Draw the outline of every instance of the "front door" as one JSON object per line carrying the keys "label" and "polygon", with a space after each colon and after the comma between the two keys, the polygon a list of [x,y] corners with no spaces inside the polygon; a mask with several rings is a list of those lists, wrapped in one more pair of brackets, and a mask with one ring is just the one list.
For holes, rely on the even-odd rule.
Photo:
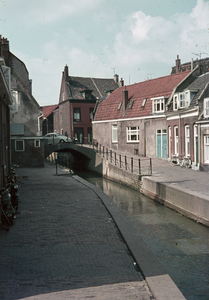
{"label": "front door", "polygon": [[160,129],[158,130],[157,131],[157,157],[160,158],[167,158],[167,133],[166,129]]}

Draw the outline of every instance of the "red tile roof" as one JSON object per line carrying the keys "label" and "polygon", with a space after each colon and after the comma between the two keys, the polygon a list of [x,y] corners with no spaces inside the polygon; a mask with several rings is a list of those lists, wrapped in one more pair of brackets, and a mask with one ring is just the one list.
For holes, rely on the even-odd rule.
{"label": "red tile roof", "polygon": [[[176,74],[166,76],[142,82],[131,85],[125,87],[121,87],[117,89],[108,96],[104,101],[99,104],[96,115],[95,121],[104,120],[108,120],[139,117],[150,116],[152,112],[152,103],[151,98],[160,97],[170,97],[171,94],[176,85],[177,85],[190,73],[189,71]],[[124,89],[128,90],[128,97],[129,101],[134,100],[132,108],[127,108],[126,112],[124,116],[122,114],[123,110],[122,105],[119,111],[118,107],[122,99],[122,92]],[[144,107],[142,107],[143,98],[147,98],[146,103]]]}
{"label": "red tile roof", "polygon": [[43,114],[43,118],[47,118],[58,106],[59,105],[51,105],[47,106],[43,106],[42,109]]}

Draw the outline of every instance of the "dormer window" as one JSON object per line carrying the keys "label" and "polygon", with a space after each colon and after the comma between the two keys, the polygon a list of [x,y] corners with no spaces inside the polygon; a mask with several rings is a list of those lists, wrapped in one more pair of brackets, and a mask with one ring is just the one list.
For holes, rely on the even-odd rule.
{"label": "dormer window", "polygon": [[91,100],[92,98],[92,94],[93,90],[82,90],[81,92],[80,90],[81,96],[82,94],[83,99],[87,100]]}
{"label": "dormer window", "polygon": [[151,98],[151,99],[153,102],[152,109],[153,113],[163,113],[165,110],[165,97],[158,97],[156,98]]}
{"label": "dormer window", "polygon": [[189,107],[190,104],[192,100],[197,92],[198,91],[194,91],[188,90],[180,93],[176,93],[174,96],[173,101],[173,110],[176,110]]}
{"label": "dormer window", "polygon": [[114,91],[112,90],[107,90],[109,91],[105,91],[106,95],[108,96]]}

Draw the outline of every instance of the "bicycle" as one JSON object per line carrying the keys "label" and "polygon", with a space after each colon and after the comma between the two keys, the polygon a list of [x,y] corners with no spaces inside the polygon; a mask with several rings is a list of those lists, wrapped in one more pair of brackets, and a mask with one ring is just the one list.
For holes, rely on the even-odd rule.
{"label": "bicycle", "polygon": [[175,154],[173,155],[172,156],[170,162],[170,163],[172,166],[176,166],[180,165],[180,162],[182,158],[181,159],[181,154],[180,156],[176,154]]}
{"label": "bicycle", "polygon": [[182,160],[180,162],[180,166],[182,167],[191,168],[192,164],[192,161],[190,157],[184,156]]}
{"label": "bicycle", "polygon": [[190,157],[188,156],[184,156],[181,154],[179,155],[173,155],[170,161],[170,164],[173,166],[178,166],[182,167],[191,168],[192,164],[192,161]]}

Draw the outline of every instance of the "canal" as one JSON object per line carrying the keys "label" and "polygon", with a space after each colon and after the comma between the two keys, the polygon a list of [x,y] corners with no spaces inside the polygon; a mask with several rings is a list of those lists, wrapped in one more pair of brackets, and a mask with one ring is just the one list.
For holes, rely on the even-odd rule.
{"label": "canal", "polygon": [[114,201],[123,213],[137,230],[139,235],[155,255],[158,260],[174,281],[187,300],[209,300],[209,228],[185,217],[178,213],[156,202],[134,190],[108,180],[91,173],[85,172],[76,172],[75,173],[89,182],[97,186]]}

